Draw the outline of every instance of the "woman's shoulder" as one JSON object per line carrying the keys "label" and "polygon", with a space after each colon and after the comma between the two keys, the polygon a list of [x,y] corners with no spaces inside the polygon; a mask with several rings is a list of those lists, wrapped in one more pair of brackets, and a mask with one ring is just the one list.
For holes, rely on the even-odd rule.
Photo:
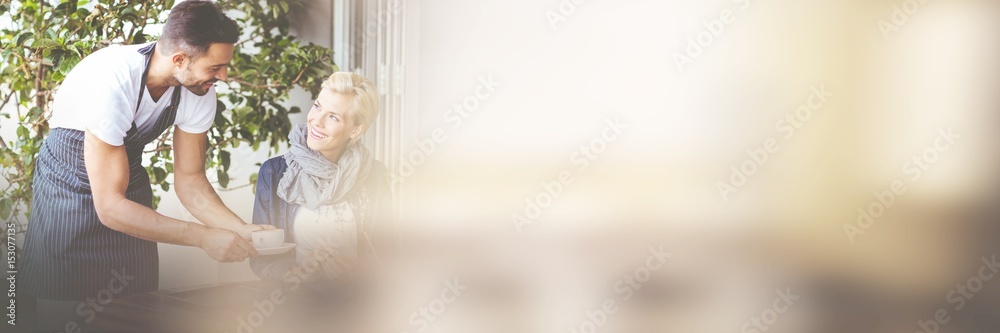
{"label": "woman's shoulder", "polygon": [[287,164],[283,155],[270,158],[262,163],[258,173],[258,177],[275,176],[281,176],[284,172],[287,167]]}

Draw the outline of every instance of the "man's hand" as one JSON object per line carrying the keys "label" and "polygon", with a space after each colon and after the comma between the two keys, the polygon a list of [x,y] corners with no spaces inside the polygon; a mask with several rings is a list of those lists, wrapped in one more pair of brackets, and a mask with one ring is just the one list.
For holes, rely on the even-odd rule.
{"label": "man's hand", "polygon": [[262,230],[272,230],[277,228],[272,225],[247,224],[242,225],[237,227],[233,231],[240,235],[244,239],[250,241],[252,240],[251,235],[253,231]]}
{"label": "man's hand", "polygon": [[249,241],[242,238],[234,232],[225,229],[207,228],[202,238],[200,246],[210,257],[220,262],[239,262],[244,260],[250,256],[256,255],[257,251]]}

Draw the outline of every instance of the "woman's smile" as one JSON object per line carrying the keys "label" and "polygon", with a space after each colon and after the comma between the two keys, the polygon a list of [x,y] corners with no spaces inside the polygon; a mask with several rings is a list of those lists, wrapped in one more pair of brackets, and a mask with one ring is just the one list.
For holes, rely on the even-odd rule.
{"label": "woman's smile", "polygon": [[309,126],[309,136],[313,139],[318,140],[322,140],[327,138],[330,136],[321,133],[311,126]]}

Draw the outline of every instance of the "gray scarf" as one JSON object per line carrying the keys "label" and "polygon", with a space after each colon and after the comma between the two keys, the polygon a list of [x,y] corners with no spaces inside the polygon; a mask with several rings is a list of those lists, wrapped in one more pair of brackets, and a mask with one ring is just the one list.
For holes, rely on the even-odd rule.
{"label": "gray scarf", "polygon": [[278,184],[277,193],[280,198],[291,204],[298,204],[314,210],[321,206],[337,203],[361,188],[368,177],[372,166],[372,158],[368,150],[360,143],[349,145],[337,163],[331,162],[319,153],[309,148],[306,143],[307,137],[307,127],[304,123],[293,127],[289,135],[290,150],[284,157],[287,165],[287,169]]}

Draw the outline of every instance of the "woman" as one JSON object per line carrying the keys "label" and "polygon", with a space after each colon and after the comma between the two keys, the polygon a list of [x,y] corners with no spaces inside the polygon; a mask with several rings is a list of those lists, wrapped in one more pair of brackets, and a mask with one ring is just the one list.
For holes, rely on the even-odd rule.
{"label": "woman", "polygon": [[375,86],[363,76],[347,72],[336,72],[323,83],[323,88],[309,112],[307,124],[295,125],[288,136],[291,146],[289,153],[265,161],[259,170],[253,220],[254,224],[272,225],[285,231],[285,243],[295,243],[295,250],[278,255],[252,257],[250,261],[252,270],[264,280],[290,280],[306,282],[333,277],[350,269],[346,263],[356,261],[359,256],[373,253],[369,237],[375,234],[376,221],[387,222],[391,212],[391,195],[386,168],[372,157],[366,147],[358,142],[379,114],[378,96]]}

